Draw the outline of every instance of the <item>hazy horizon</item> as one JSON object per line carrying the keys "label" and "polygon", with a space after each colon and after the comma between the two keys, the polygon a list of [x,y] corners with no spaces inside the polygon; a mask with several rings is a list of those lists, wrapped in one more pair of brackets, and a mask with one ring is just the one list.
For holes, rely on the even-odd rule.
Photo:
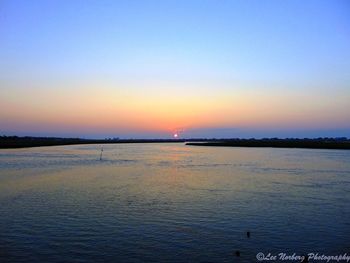
{"label": "hazy horizon", "polygon": [[350,137],[350,5],[347,1],[126,1],[0,1],[0,135],[77,137],[92,138],[118,137],[123,138],[173,138],[175,133],[181,138],[201,137],[212,138],[243,137]]}
{"label": "hazy horizon", "polygon": [[282,131],[260,130],[248,131],[236,129],[210,129],[206,130],[202,129],[184,131],[178,134],[178,137],[174,138],[173,134],[163,133],[141,133],[143,132],[137,133],[133,132],[117,134],[110,133],[102,134],[97,134],[71,133],[68,132],[64,133],[48,133],[44,132],[40,133],[36,132],[7,132],[0,134],[0,136],[22,136],[45,137],[77,138],[88,139],[111,139],[115,138],[124,139],[189,139],[198,138],[209,139],[213,138],[217,139],[234,138],[248,139],[253,138],[257,139],[268,138],[279,138],[283,139],[288,138],[297,138],[301,139],[306,138],[321,138],[327,137],[332,138],[343,137],[350,138],[348,130],[326,130],[322,131],[316,130],[296,130]]}

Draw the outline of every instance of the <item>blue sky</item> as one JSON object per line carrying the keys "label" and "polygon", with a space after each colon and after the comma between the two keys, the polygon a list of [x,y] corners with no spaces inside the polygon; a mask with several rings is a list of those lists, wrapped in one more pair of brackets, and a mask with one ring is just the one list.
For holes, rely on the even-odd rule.
{"label": "blue sky", "polygon": [[[0,133],[95,136],[100,137],[112,135],[143,137],[148,136],[167,137],[177,130],[184,130],[184,136],[199,135],[216,137],[229,136],[231,128],[233,137],[249,134],[256,137],[267,135],[289,136],[292,130],[301,135],[318,134],[322,136],[350,136],[350,19],[350,1],[144,1],[0,1],[0,99],[2,103],[0,117]],[[86,94],[88,90],[92,94],[103,94],[106,105],[102,106],[92,98],[84,98],[82,102],[77,94]],[[88,111],[78,105],[82,103],[89,104],[96,115],[88,124]],[[99,122],[106,109],[117,116],[130,114],[131,118],[111,117]],[[203,99],[207,107],[197,102],[183,104],[186,97]],[[72,117],[64,110],[65,104],[73,112],[78,108],[76,116]],[[166,96],[171,97],[169,109],[162,103]],[[84,124],[72,125],[85,118]],[[137,116],[143,115],[141,127]],[[109,125],[113,120],[123,125]],[[144,113],[151,104],[152,112]],[[285,114],[285,121],[276,112]],[[191,117],[192,107],[197,115]],[[239,114],[245,118],[231,117]],[[120,100],[121,95],[125,97],[125,101]],[[196,123],[197,118],[204,121]],[[66,102],[71,98],[75,102]],[[41,107],[43,101],[48,104]]]}

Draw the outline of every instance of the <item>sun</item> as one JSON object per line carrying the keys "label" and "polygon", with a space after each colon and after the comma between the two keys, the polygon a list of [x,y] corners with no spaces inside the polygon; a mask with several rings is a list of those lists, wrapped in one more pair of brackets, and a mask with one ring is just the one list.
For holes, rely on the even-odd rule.
{"label": "sun", "polygon": [[174,138],[178,138],[178,134],[176,132],[173,136]]}

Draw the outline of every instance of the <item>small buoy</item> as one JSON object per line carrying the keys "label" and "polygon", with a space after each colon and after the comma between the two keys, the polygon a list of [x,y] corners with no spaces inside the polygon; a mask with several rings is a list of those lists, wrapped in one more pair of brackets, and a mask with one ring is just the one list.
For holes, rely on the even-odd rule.
{"label": "small buoy", "polygon": [[235,253],[236,256],[239,257],[240,257],[240,251],[238,249]]}
{"label": "small buoy", "polygon": [[247,238],[250,238],[250,231],[247,231],[246,236],[247,234]]}

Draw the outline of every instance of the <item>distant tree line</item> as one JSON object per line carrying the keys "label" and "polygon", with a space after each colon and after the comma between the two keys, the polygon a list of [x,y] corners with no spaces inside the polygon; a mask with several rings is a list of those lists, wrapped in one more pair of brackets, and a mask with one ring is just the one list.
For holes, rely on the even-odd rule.
{"label": "distant tree line", "polygon": [[50,137],[35,137],[27,136],[23,137],[15,136],[0,136],[0,148],[22,148],[31,147],[63,145],[88,144],[101,144],[124,143],[142,143],[165,142],[184,142],[184,140],[174,139],[169,140],[163,139],[121,139],[117,138],[97,139],[68,138]]}
{"label": "distant tree line", "polygon": [[0,148],[20,148],[46,146],[62,145],[85,144],[102,144],[125,143],[157,143],[180,142],[187,142],[186,145],[199,146],[219,146],[242,147],[267,147],[290,148],[311,148],[334,149],[350,149],[350,140],[345,137],[338,137],[332,138],[328,137],[310,138],[305,138],[301,139],[297,138],[288,138],[284,139],[276,138],[269,138],[257,139],[253,138],[247,139],[234,138],[230,139],[202,138],[178,139],[121,139],[117,138],[95,139],[71,138],[47,137],[33,137],[27,136],[23,137],[13,136],[0,136]]}
{"label": "distant tree line", "polygon": [[273,138],[253,139],[255,138],[247,139],[237,139],[239,138],[231,139],[220,139],[207,141],[195,142],[190,142],[186,143],[187,145],[198,146],[216,146],[239,147],[265,147],[288,148],[303,148],[326,149],[350,149],[350,140],[345,137],[341,137],[331,138],[327,137],[321,138],[305,138],[301,139],[297,138],[289,138],[285,139]]}

